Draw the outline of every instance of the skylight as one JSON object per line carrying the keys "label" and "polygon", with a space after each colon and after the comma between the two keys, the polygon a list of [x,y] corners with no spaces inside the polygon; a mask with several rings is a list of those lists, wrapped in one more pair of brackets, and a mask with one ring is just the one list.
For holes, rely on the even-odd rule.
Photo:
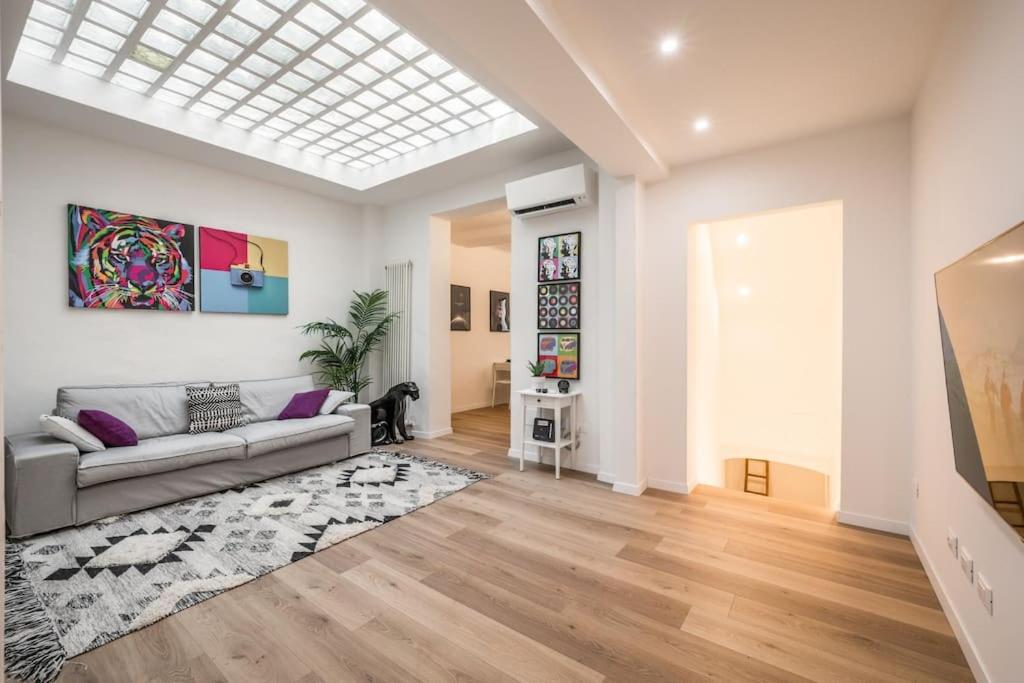
{"label": "skylight", "polygon": [[357,170],[369,168],[513,113],[512,109],[370,5],[356,0],[65,0],[34,0],[18,50]]}

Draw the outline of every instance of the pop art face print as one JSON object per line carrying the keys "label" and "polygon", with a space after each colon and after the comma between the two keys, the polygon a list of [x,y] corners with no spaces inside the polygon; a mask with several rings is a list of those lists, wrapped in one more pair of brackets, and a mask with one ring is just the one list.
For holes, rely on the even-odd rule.
{"label": "pop art face print", "polygon": [[541,237],[538,241],[538,282],[552,282],[577,279],[581,277],[580,267],[581,235],[580,231],[551,236]]}

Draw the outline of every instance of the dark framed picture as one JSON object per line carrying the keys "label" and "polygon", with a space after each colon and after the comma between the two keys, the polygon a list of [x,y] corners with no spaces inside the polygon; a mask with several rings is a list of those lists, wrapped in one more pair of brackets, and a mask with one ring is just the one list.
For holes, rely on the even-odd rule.
{"label": "dark framed picture", "polygon": [[471,290],[469,287],[457,285],[450,285],[450,313],[451,319],[450,326],[450,330],[455,331],[471,331]]}
{"label": "dark framed picture", "polygon": [[580,330],[581,294],[581,282],[576,282],[543,284],[537,286],[537,327],[541,330]]}
{"label": "dark framed picture", "polygon": [[568,333],[537,333],[537,359],[545,364],[544,376],[550,378],[576,380],[580,379],[580,335],[577,331]]}
{"label": "dark framed picture", "polygon": [[550,282],[581,279],[581,232],[574,232],[538,238],[538,282]]}
{"label": "dark framed picture", "polygon": [[490,332],[510,332],[510,316],[509,293],[491,290],[489,293],[489,306]]}

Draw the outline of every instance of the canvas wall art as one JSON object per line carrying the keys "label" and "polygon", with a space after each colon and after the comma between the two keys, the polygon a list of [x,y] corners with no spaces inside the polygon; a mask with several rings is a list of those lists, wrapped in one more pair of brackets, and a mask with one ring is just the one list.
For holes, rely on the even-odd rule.
{"label": "canvas wall art", "polygon": [[457,285],[450,285],[450,330],[455,331],[471,331],[471,291],[469,287]]}
{"label": "canvas wall art", "polygon": [[580,333],[538,333],[537,359],[545,364],[544,376],[549,378],[578,380],[580,377],[579,359],[580,353]]}
{"label": "canvas wall art", "polygon": [[1024,539],[1024,318],[1020,314],[1020,303],[1024,290],[1024,224],[1021,224],[939,272],[935,276],[940,334],[956,470],[967,483]]}
{"label": "canvas wall art", "polygon": [[538,238],[538,282],[547,282],[579,279],[581,275],[580,261],[581,247],[581,232],[576,232],[568,233]]}
{"label": "canvas wall art", "polygon": [[289,310],[288,242],[250,234],[207,227],[199,227],[200,267],[200,308],[202,312],[287,315]]}
{"label": "canvas wall art", "polygon": [[508,292],[495,291],[491,290],[489,294],[490,312],[490,331],[495,332],[510,332],[510,317],[509,296]]}
{"label": "canvas wall art", "polygon": [[537,327],[542,330],[556,330],[560,329],[573,330],[580,329],[581,285],[578,281],[565,283],[538,285],[537,290],[538,309]]}
{"label": "canvas wall art", "polygon": [[68,250],[69,280],[68,302],[71,308],[129,309],[175,311],[192,311],[194,304],[194,226],[125,213],[76,205],[68,205]]}

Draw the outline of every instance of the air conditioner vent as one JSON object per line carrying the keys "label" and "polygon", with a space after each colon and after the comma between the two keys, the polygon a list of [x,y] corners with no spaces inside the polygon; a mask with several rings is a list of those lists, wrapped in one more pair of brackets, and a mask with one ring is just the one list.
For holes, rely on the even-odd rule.
{"label": "air conditioner vent", "polygon": [[578,203],[576,198],[572,198],[529,207],[513,211],[518,216],[528,215],[543,211],[547,212],[556,209],[564,207],[574,207]]}
{"label": "air conditioner vent", "polygon": [[592,204],[595,193],[595,173],[581,164],[552,171],[512,182],[506,185],[506,198],[509,210],[518,217],[527,218],[574,209]]}

